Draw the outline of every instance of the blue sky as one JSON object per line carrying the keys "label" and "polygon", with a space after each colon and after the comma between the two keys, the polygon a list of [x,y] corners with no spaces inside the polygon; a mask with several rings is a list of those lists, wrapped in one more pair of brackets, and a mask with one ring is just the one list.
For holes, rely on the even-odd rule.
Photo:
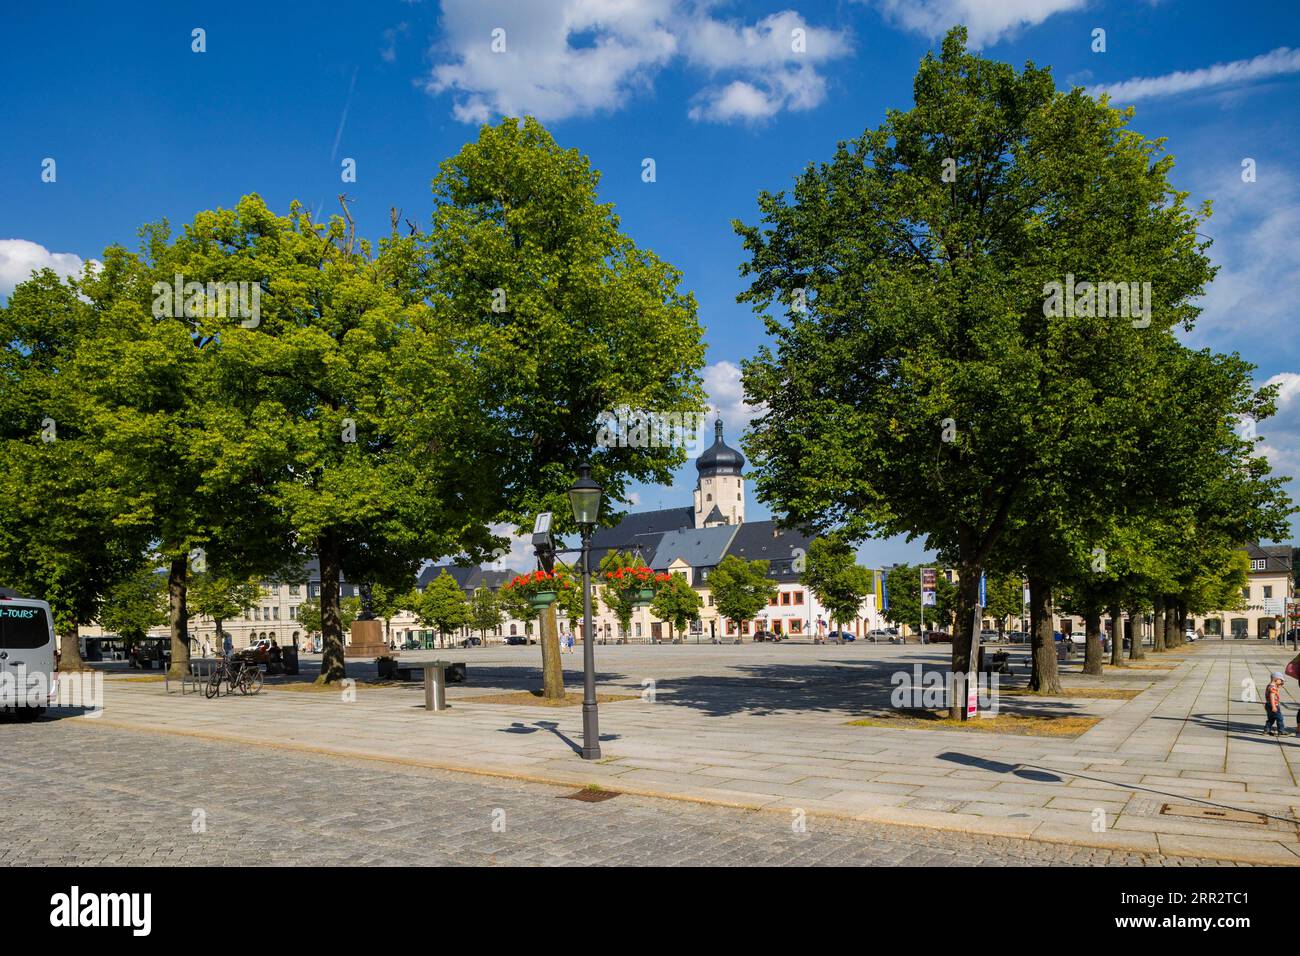
{"label": "blue sky", "polygon": [[[1259,366],[1259,379],[1283,384],[1282,413],[1260,429],[1278,470],[1300,475],[1300,350],[1291,314],[1300,296],[1300,178],[1295,165],[1300,95],[1300,19],[1292,2],[1234,5],[1186,0],[845,0],[841,2],[696,2],[692,0],[379,0],[365,4],[234,3],[9,4],[0,15],[0,71],[5,89],[4,135],[0,140],[0,297],[39,264],[74,271],[113,242],[133,245],[139,224],[165,216],[176,223],[255,191],[281,211],[294,199],[330,214],[345,190],[363,234],[385,233],[390,205],[426,225],[436,164],[476,135],[477,123],[505,112],[538,114],[562,144],[584,150],[603,174],[602,197],[615,203],[626,231],[680,268],[699,301],[709,345],[707,382],[733,437],[745,418],[735,372],[764,336],[749,308],[738,305],[740,248],[729,221],[754,218],[758,190],[784,188],[807,163],[827,158],[837,141],[880,123],[887,107],[907,108],[917,62],[951,24],[965,22],[985,55],[1052,66],[1058,83],[1112,88],[1115,100],[1137,106],[1136,130],[1168,139],[1177,185],[1215,203],[1213,256],[1222,268],[1191,343],[1240,352]],[[688,464],[673,488],[641,488],[640,507],[688,504],[695,471]],[[917,544],[872,541],[861,552],[872,564],[919,557]],[[340,163],[355,159],[357,182],[341,184]],[[1256,160],[1256,182],[1241,182],[1242,159]],[[491,52],[492,30],[505,30],[505,53]],[[642,182],[642,160],[655,159],[656,182]],[[55,159],[57,180],[42,182],[44,159]],[[206,52],[192,51],[194,29],[205,30]],[[1105,52],[1092,51],[1096,28],[1105,29]],[[804,30],[805,50],[790,49],[794,29]],[[750,518],[765,515],[751,499]]]}

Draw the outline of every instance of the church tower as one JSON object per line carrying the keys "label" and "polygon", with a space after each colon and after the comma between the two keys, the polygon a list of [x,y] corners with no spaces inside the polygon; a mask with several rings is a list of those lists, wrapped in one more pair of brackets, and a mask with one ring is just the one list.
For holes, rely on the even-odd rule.
{"label": "church tower", "polygon": [[699,528],[727,524],[741,524],[744,520],[744,484],[741,475],[745,462],[743,454],[725,444],[723,437],[723,424],[720,417],[715,422],[715,443],[696,459],[698,478],[695,493],[695,527]]}

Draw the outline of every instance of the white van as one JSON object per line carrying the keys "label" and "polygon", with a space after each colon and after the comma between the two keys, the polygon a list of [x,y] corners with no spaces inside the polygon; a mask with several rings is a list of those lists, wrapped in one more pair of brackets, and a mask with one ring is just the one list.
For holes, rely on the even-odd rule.
{"label": "white van", "polygon": [[57,699],[56,646],[50,607],[46,602],[17,596],[11,591],[0,589],[0,709],[7,711],[15,709],[20,717],[33,719],[41,715],[47,706]]}

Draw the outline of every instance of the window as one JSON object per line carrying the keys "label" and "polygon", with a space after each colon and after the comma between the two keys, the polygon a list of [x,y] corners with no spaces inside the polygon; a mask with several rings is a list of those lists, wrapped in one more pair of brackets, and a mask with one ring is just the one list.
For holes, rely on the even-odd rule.
{"label": "window", "polygon": [[517,632],[517,625],[514,623],[510,623],[510,636],[516,636]]}
{"label": "window", "polygon": [[728,620],[726,623],[726,634],[730,636],[735,634],[735,627],[734,622]]}
{"label": "window", "polygon": [[642,623],[638,622],[635,625],[635,636],[639,639],[642,635]]}
{"label": "window", "polygon": [[291,605],[289,608],[289,619],[294,621],[298,620],[298,605]]}
{"label": "window", "polygon": [[714,596],[710,593],[708,597],[708,606],[713,607],[714,605]]}
{"label": "window", "polygon": [[769,606],[777,606],[778,600],[775,595],[769,598]]}
{"label": "window", "polygon": [[291,584],[288,588],[289,595],[295,597],[300,596],[301,587],[297,584]]}
{"label": "window", "polygon": [[280,620],[280,610],[279,606],[276,606],[271,609],[272,611],[272,620]]}
{"label": "window", "polygon": [[798,634],[802,633],[802,620],[798,619],[792,619],[789,623],[789,629],[791,634]]}
{"label": "window", "polygon": [[1233,618],[1230,623],[1231,630],[1231,634],[1234,639],[1243,639],[1248,636],[1249,622],[1247,618]]}
{"label": "window", "polygon": [[1251,564],[1251,571],[1262,571],[1266,569],[1266,559],[1252,559]]}
{"label": "window", "polygon": [[1272,586],[1266,586],[1263,586],[1263,599],[1271,599],[1273,590]]}
{"label": "window", "polygon": [[711,493],[706,495],[706,500],[707,502],[711,502],[713,501],[713,497]]}
{"label": "window", "polygon": [[1243,598],[1249,600],[1250,596],[1250,589],[1247,585],[1247,587],[1242,588],[1242,594]]}
{"label": "window", "polygon": [[804,601],[804,596],[802,591],[797,591],[799,592],[794,592],[794,605],[803,605]]}
{"label": "window", "polygon": [[791,603],[791,592],[781,592],[780,597],[780,601],[781,605],[785,606],[789,606]]}

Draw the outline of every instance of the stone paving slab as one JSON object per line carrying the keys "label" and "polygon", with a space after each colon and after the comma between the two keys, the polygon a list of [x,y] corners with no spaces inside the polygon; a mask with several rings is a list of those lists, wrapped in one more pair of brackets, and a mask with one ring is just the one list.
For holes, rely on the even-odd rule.
{"label": "stone paving slab", "polygon": [[[1291,657],[1287,650],[1263,642],[1206,641],[1181,654],[1174,669],[1105,674],[1101,686],[1130,686],[1142,692],[1130,701],[1071,698],[1058,703],[1064,710],[1101,717],[1100,723],[1074,740],[977,732],[850,727],[848,721],[888,700],[892,672],[943,665],[943,655],[922,647],[676,648],[658,660],[655,647],[599,647],[600,692],[637,693],[645,677],[657,681],[654,703],[639,698],[601,705],[603,762],[583,762],[575,754],[582,734],[580,709],[470,703],[458,699],[536,679],[536,647],[514,657],[486,648],[469,661],[473,687],[452,687],[450,712],[426,713],[418,688],[359,688],[348,704],[338,694],[270,690],[254,698],[207,699],[163,693],[161,685],[108,680],[105,715],[84,726],[119,727],[562,783],[599,782],[608,789],[731,805],[795,809],[893,823],[1023,836],[1081,846],[1166,852],[1270,863],[1300,864],[1296,851],[1300,740],[1262,736],[1263,705],[1239,701],[1243,677],[1262,681]],[[1159,805],[1207,801],[1280,816],[1266,827],[1162,815]],[[1098,683],[1066,672],[1067,687]],[[1293,711],[1295,685],[1287,685],[1286,701]],[[1024,698],[1003,698],[1007,707],[1023,706]],[[1100,815],[1107,830],[1093,832]]]}

